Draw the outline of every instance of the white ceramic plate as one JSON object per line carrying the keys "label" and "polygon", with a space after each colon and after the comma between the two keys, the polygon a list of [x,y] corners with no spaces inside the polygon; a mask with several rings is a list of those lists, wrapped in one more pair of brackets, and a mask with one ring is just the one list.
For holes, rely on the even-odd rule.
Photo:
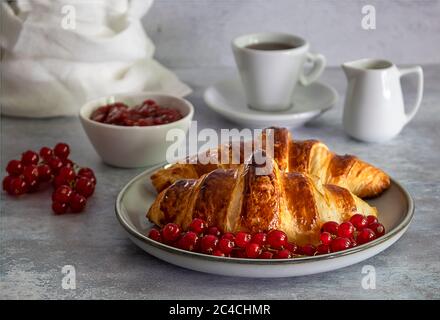
{"label": "white ceramic plate", "polygon": [[237,78],[222,81],[206,89],[204,96],[204,100],[209,108],[226,118],[244,127],[253,128],[261,128],[271,126],[289,127],[291,128],[300,126],[320,115],[331,108],[338,99],[338,95],[335,89],[325,84],[319,82],[315,82],[308,86],[298,85],[295,89],[293,95],[292,107],[286,111],[276,112],[267,112],[250,109],[246,102],[240,80]]}
{"label": "white ceramic plate", "polygon": [[234,276],[263,278],[299,276],[335,270],[354,264],[376,255],[390,246],[400,238],[407,229],[414,213],[414,203],[410,195],[400,184],[393,180],[390,188],[379,197],[368,202],[379,209],[379,218],[386,228],[387,232],[384,236],[369,243],[341,252],[323,255],[280,260],[254,259],[245,259],[211,256],[182,250],[154,241],[146,236],[153,225],[146,219],[146,212],[156,197],[156,192],[150,181],[150,175],[161,166],[156,166],[133,178],[120,192],[116,201],[116,214],[119,221],[128,233],[130,239],[141,248],[153,256],[173,264],[190,269],[214,274]]}

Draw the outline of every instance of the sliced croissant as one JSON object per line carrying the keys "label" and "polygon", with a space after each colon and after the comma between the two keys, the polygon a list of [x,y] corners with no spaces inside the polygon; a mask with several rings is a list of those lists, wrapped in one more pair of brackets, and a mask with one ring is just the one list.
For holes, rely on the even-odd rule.
{"label": "sliced croissant", "polygon": [[[328,183],[346,188],[359,197],[364,198],[377,196],[389,187],[390,179],[385,172],[351,155],[337,155],[329,150],[326,145],[319,141],[315,140],[298,141],[292,140],[290,132],[284,128],[268,128],[263,131],[262,148],[266,149],[265,138],[268,129],[272,129],[274,140],[273,156],[281,171],[292,172],[301,172],[319,177],[323,183]],[[243,153],[243,142],[238,155],[234,154],[233,145],[220,145],[217,150],[209,150],[204,155],[207,159],[212,158],[218,159],[218,164],[213,162],[204,165],[198,161],[186,164],[174,164],[165,169],[161,169],[151,176],[152,182],[158,192],[180,179],[195,179],[213,170],[220,168],[226,169],[237,167],[246,160]],[[227,151],[228,159],[217,157],[225,150]]]}
{"label": "sliced croissant", "polygon": [[187,179],[179,180],[161,192],[149,210],[147,216],[152,222],[159,226],[172,222],[179,224],[186,230],[193,218],[201,218],[207,221],[209,225],[215,225],[223,232],[236,232],[241,230],[254,233],[274,229],[283,230],[288,235],[289,240],[301,245],[308,243],[318,243],[321,225],[328,220],[341,222],[349,219],[353,214],[358,213],[377,216],[377,210],[346,189],[335,185],[327,184],[322,185],[318,179],[304,173],[290,173],[279,170],[277,163],[273,162],[266,174],[257,173],[258,166],[253,163],[240,165],[233,169],[217,169],[203,175],[197,179]]}

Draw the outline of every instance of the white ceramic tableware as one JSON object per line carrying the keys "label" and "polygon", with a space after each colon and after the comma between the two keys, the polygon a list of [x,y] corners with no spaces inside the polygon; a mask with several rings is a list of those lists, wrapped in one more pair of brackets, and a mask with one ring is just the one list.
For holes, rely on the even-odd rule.
{"label": "white ceramic tableware", "polygon": [[[148,166],[165,161],[167,148],[177,141],[166,141],[167,132],[171,129],[176,128],[183,130],[186,134],[190,126],[194,111],[192,104],[185,99],[165,94],[144,92],[142,93],[118,94],[106,97],[99,98],[88,102],[80,109],[80,119],[83,127],[88,137],[98,154],[105,163],[115,166],[128,168]],[[152,99],[161,106],[173,108],[179,110],[183,116],[183,118],[171,123],[159,125],[147,126],[134,126],[130,127],[107,124],[102,123],[91,120],[90,116],[94,110],[101,106],[111,103],[118,102],[123,102],[130,106],[134,106],[148,99]]]}
{"label": "white ceramic tableware", "polygon": [[[369,59],[362,59],[356,61],[345,63],[342,66],[348,80],[348,86],[345,101],[343,117],[343,125],[346,132],[351,136],[357,139],[369,142],[379,142],[391,139],[400,133],[403,127],[414,117],[420,106],[422,100],[423,90],[423,69],[419,66],[407,68],[398,68],[391,62],[385,60]],[[401,87],[401,77],[410,74],[415,74],[418,81],[417,94],[415,103],[406,114]]]}
{"label": "white ceramic tableware", "polygon": [[379,211],[379,218],[386,228],[386,235],[371,242],[341,252],[310,257],[278,260],[262,259],[243,259],[211,256],[182,250],[157,242],[147,237],[149,230],[154,226],[146,219],[146,212],[156,198],[157,194],[149,178],[160,166],[156,166],[133,178],[120,192],[116,201],[116,214],[119,221],[128,234],[129,238],[137,245],[151,255],[175,265],[198,271],[221,275],[260,278],[268,278],[300,276],[329,271],[345,267],[367,259],[386,249],[398,240],[407,229],[414,213],[414,203],[408,192],[396,181],[392,180],[391,187],[379,197],[368,201],[370,205],[376,206]]}
{"label": "white ceramic tableware", "polygon": [[[323,55],[310,53],[309,50],[310,45],[307,41],[299,37],[293,35],[280,33],[256,33],[237,37],[232,42],[232,47],[235,59],[242,81],[248,105],[255,109],[265,111],[276,111],[285,110],[291,107],[292,95],[298,81],[303,85],[309,85],[319,77],[325,66],[325,59]],[[291,47],[287,49],[273,50],[260,50],[248,48],[250,45],[269,43],[280,44]],[[307,61],[314,64],[312,70],[306,75],[304,72],[304,65]]]}
{"label": "white ceramic tableware", "polygon": [[331,108],[337,100],[338,96],[336,91],[330,86],[319,82],[315,82],[306,87],[299,85],[295,88],[292,100],[293,107],[287,110],[278,112],[268,112],[260,111],[248,108],[242,85],[239,78],[222,81],[206,89],[204,96],[204,100],[208,107],[217,113],[243,127],[250,128],[262,128],[270,126],[276,126],[294,128],[302,125],[320,115]]}

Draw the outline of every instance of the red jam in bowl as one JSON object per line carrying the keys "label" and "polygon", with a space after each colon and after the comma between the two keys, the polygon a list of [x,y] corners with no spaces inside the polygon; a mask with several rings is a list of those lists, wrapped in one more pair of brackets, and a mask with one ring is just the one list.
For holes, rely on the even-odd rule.
{"label": "red jam in bowl", "polygon": [[118,102],[100,107],[94,111],[90,117],[91,120],[107,124],[110,124],[122,126],[148,126],[165,124],[177,121],[183,117],[181,113],[178,110],[158,105],[154,100],[148,99],[138,105],[131,108],[122,102]]}

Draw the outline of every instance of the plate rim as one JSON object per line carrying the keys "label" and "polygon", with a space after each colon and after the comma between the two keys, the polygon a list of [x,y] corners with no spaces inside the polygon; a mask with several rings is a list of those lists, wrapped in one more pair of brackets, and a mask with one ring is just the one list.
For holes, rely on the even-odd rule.
{"label": "plate rim", "polygon": [[364,244],[345,250],[339,252],[313,256],[307,256],[285,259],[255,259],[245,258],[223,257],[213,256],[195,252],[180,249],[156,241],[149,238],[130,226],[123,216],[121,207],[122,203],[122,199],[130,186],[141,177],[150,173],[168,163],[162,163],[149,168],[138,174],[127,182],[118,194],[115,203],[115,212],[117,219],[124,229],[132,236],[141,241],[158,249],[164,250],[171,254],[175,254],[189,258],[193,258],[206,261],[212,261],[235,264],[258,265],[279,265],[307,263],[324,261],[352,255],[367,250],[391,239],[409,226],[413,218],[415,211],[415,202],[411,195],[401,184],[391,177],[390,178],[391,183],[396,185],[402,192],[405,196],[408,202],[408,210],[404,219],[393,229],[383,236],[368,243]]}
{"label": "plate rim", "polygon": [[[203,94],[203,99],[209,108],[214,111],[225,116],[238,118],[243,120],[264,121],[297,120],[305,119],[313,117],[323,113],[333,108],[339,98],[339,95],[335,88],[330,85],[320,81],[315,81],[310,85],[319,85],[324,87],[332,93],[332,99],[329,101],[328,106],[304,112],[292,113],[277,113],[260,111],[259,113],[254,113],[250,114],[242,111],[233,111],[229,109],[220,108],[208,98],[209,92],[213,90],[217,86],[224,83],[235,81],[236,82],[240,80],[237,78],[229,78],[220,81],[206,88]],[[252,110],[255,111],[259,110]]]}

